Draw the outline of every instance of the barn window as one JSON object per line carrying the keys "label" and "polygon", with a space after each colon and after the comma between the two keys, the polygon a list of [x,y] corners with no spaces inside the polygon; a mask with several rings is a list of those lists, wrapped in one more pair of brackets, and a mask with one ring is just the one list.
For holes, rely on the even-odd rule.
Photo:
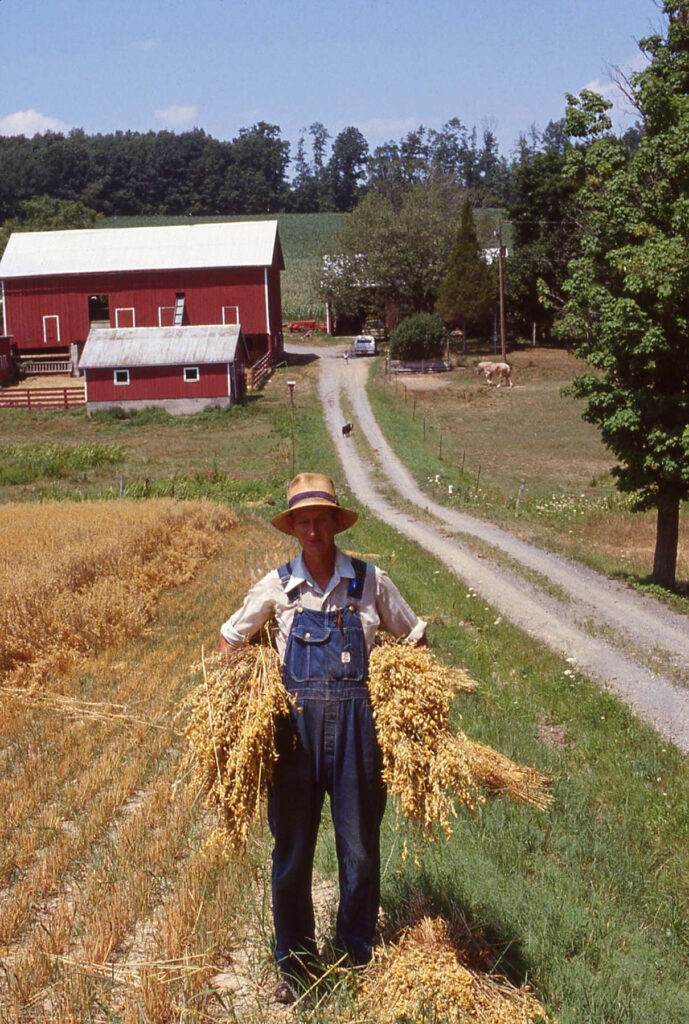
{"label": "barn window", "polygon": [[92,295],[88,297],[89,324],[100,323],[110,323],[109,302],[109,295]]}
{"label": "barn window", "polygon": [[183,376],[184,382],[198,382],[200,378],[199,367],[184,367],[183,372]]}
{"label": "barn window", "polygon": [[114,385],[128,385],[130,382],[130,374],[128,369],[115,369],[114,372]]}

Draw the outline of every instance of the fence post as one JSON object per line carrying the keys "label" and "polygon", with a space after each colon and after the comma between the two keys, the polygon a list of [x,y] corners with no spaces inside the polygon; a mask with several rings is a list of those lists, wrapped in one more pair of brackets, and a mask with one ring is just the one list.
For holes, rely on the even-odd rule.
{"label": "fence post", "polygon": [[27,408],[31,410],[31,390],[27,389],[26,393],[27,397]]}
{"label": "fence post", "polygon": [[68,395],[67,388],[63,388],[63,396],[64,408],[67,409],[69,408]]}

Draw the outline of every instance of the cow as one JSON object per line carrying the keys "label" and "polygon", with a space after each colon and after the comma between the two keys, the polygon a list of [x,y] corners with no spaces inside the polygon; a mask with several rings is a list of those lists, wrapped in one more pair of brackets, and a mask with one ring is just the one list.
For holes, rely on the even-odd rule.
{"label": "cow", "polygon": [[354,428],[352,423],[346,423],[342,428],[342,435],[345,437],[349,437],[351,434]]}
{"label": "cow", "polygon": [[512,369],[507,363],[501,362],[479,362],[477,366],[477,374],[484,376],[490,386],[493,382],[493,378],[495,375],[498,379],[497,387],[499,388],[503,381],[507,381],[510,388],[513,387],[512,376]]}

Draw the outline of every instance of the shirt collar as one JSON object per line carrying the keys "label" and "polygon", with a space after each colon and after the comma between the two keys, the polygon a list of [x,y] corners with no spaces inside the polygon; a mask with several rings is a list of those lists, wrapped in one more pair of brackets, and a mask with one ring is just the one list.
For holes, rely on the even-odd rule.
{"label": "shirt collar", "polygon": [[[356,575],[350,557],[342,552],[339,548],[336,548],[336,557],[333,575],[327,588],[324,596],[330,594],[343,579],[352,580]],[[287,588],[288,590],[307,582],[313,589],[320,593],[320,589],[309,573],[304,561],[303,551],[292,561],[291,576]]]}

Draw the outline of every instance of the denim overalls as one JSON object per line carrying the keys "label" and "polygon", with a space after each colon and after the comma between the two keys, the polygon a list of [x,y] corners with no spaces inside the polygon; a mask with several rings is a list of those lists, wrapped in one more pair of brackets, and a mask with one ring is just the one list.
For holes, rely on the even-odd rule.
{"label": "denim overalls", "polygon": [[[334,612],[315,611],[297,606],[284,657],[284,683],[297,702],[291,716],[292,727],[284,729],[278,741],[279,756],[268,800],[268,819],[274,839],[272,882],[277,964],[284,970],[299,970],[300,955],[316,955],[314,915],[311,891],[313,859],[322,806],[326,791],[330,796],[339,869],[340,899],[336,925],[336,943],[357,963],[369,962],[377,917],[380,892],[379,832],[386,796],[381,775],[381,761],[366,683],[368,657],[357,605],[363,590],[367,564],[352,558],[356,578],[350,582],[346,606]],[[292,570],[289,563],[277,569],[284,589],[288,585]]]}

